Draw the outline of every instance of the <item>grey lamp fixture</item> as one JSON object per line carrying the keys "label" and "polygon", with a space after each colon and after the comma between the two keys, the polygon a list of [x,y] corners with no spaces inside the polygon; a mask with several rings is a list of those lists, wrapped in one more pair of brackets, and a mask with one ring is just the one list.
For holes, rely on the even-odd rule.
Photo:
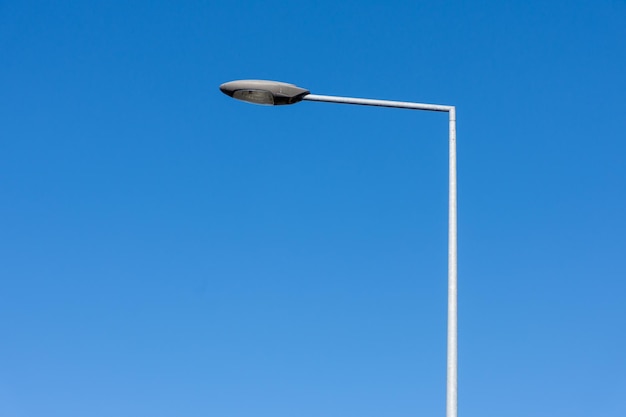
{"label": "grey lamp fixture", "polygon": [[307,90],[287,83],[273,81],[255,80],[244,80],[225,83],[220,86],[220,90],[224,93],[236,99],[256,104],[273,105],[281,105],[292,104],[301,101],[303,97],[311,93]]}
{"label": "grey lamp fixture", "polygon": [[258,80],[242,80],[225,83],[219,87],[222,92],[236,99],[256,104],[273,105],[293,104],[303,100],[372,106],[443,112],[447,112],[449,116],[449,216],[448,239],[448,311],[446,413],[446,417],[457,417],[458,405],[458,374],[457,279],[457,180],[456,157],[456,110],[454,106],[392,101],[332,96],[314,95],[307,90],[288,83]]}

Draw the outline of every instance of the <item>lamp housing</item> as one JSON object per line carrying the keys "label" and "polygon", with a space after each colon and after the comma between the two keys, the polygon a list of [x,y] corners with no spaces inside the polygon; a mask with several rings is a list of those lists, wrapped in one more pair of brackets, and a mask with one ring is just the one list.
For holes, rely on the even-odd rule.
{"label": "lamp housing", "polygon": [[297,103],[310,93],[310,91],[296,86],[297,85],[282,82],[261,80],[239,80],[225,83],[220,86],[220,90],[225,94],[236,99],[250,103],[266,105],[284,105]]}

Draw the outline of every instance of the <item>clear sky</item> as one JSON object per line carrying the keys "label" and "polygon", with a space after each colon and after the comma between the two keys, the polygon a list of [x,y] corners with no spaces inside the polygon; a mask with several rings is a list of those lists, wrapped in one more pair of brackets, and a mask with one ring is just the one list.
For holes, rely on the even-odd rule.
{"label": "clear sky", "polygon": [[60,416],[361,417],[444,416],[445,408],[447,237],[447,120],[445,114],[306,102],[277,108],[248,105],[223,96],[217,86],[229,80],[255,78],[293,82],[315,93],[457,105],[458,117],[459,213],[459,416],[626,416],[626,76],[626,2],[622,0],[488,1],[230,1],[0,1],[0,417]]}

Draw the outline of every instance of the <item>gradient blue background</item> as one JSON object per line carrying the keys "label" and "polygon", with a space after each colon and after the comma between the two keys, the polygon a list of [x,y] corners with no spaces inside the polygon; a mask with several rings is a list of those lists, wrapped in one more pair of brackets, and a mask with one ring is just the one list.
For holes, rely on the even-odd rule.
{"label": "gradient blue background", "polygon": [[0,11],[0,416],[408,417],[444,415],[447,252],[447,115],[317,103],[275,108],[247,105],[220,94],[218,84],[245,77],[295,82],[315,93],[457,105],[458,113],[459,202],[460,416],[626,416],[626,115],[626,2],[619,0],[557,1],[150,1],[149,2],[1,1]]}

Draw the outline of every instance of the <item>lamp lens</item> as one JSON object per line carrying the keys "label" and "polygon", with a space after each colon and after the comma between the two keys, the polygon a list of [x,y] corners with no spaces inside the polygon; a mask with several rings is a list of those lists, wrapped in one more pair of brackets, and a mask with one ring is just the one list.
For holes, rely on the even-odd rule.
{"label": "lamp lens", "polygon": [[247,89],[245,90],[238,90],[234,92],[232,97],[236,99],[252,103],[258,104],[273,105],[274,103],[273,95],[269,91],[261,90],[255,90]]}

